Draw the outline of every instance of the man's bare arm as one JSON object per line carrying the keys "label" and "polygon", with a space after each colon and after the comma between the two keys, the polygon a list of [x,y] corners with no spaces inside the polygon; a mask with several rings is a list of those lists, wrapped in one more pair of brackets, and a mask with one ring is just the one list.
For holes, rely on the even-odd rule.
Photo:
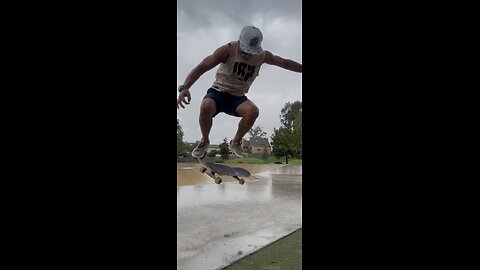
{"label": "man's bare arm", "polygon": [[206,57],[194,68],[191,71],[187,76],[185,80],[183,85],[188,89],[206,72],[210,70],[222,62],[226,61],[228,57],[229,49],[229,44],[222,46],[218,48],[210,55]]}
{"label": "man's bare arm", "polygon": [[183,85],[183,89],[180,93],[177,100],[177,110],[179,107],[185,108],[184,104],[190,104],[191,99],[191,95],[189,89],[199,78],[203,74],[219,64],[219,63],[224,62],[228,59],[230,45],[228,44],[218,48],[210,55],[205,58],[194,68],[191,71],[187,76],[185,80]]}
{"label": "man's bare arm", "polygon": [[268,51],[265,51],[265,58],[264,62],[268,64],[275,65],[291,71],[302,73],[302,64],[299,63],[289,59],[285,59],[279,56],[275,55]]}

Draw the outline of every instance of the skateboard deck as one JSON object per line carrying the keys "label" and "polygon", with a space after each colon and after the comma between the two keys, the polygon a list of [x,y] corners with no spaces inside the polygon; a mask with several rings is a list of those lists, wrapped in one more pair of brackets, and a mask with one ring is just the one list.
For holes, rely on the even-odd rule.
{"label": "skateboard deck", "polygon": [[225,165],[215,163],[205,162],[202,158],[197,158],[199,162],[203,164],[203,165],[200,169],[201,172],[206,174],[215,180],[215,183],[219,184],[222,182],[222,178],[219,176],[230,176],[236,179],[243,185],[245,181],[242,177],[250,177],[250,172],[244,168],[236,167],[232,167]]}

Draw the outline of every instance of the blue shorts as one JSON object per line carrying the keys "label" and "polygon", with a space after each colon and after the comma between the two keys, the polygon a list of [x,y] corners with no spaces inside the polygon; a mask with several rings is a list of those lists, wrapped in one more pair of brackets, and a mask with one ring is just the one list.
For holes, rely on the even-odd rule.
{"label": "blue shorts", "polygon": [[221,92],[213,88],[209,88],[204,98],[212,98],[216,103],[217,112],[212,116],[216,116],[218,113],[222,112],[233,116],[240,117],[236,112],[236,108],[243,102],[249,99],[245,96],[237,97],[225,92]]}

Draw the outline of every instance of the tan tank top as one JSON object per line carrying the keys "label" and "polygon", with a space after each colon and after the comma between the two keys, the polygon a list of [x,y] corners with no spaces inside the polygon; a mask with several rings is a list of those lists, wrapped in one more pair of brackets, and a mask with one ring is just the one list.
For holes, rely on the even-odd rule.
{"label": "tan tank top", "polygon": [[242,96],[247,93],[252,83],[259,74],[259,70],[264,61],[265,55],[265,51],[257,55],[250,56],[248,60],[243,57],[242,56],[238,48],[239,44],[238,42],[230,42],[230,50],[228,60],[224,63],[220,63],[213,86],[215,88],[222,92],[227,92],[235,96]]}

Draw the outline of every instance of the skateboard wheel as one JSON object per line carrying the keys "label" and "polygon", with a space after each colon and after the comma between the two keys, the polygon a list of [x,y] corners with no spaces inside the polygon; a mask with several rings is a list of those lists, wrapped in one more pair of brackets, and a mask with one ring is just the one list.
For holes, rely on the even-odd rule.
{"label": "skateboard wheel", "polygon": [[239,182],[242,186],[245,182],[245,180],[244,179],[240,179]]}
{"label": "skateboard wheel", "polygon": [[215,179],[215,183],[218,184],[222,183],[222,179],[218,177]]}
{"label": "skateboard wheel", "polygon": [[200,170],[201,173],[203,173],[208,169],[205,167],[201,167]]}

